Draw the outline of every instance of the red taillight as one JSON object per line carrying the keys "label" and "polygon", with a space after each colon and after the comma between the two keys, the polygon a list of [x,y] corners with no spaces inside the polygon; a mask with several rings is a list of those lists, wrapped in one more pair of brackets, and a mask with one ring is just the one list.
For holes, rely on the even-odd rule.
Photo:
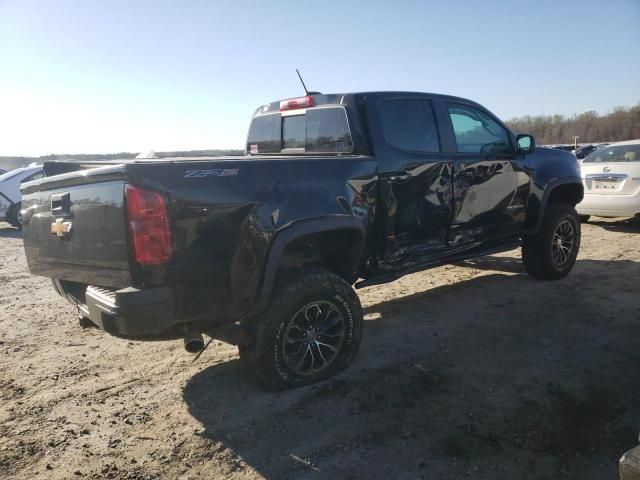
{"label": "red taillight", "polygon": [[293,109],[308,108],[313,106],[313,96],[307,96],[303,97],[286,100],[280,101],[280,111],[293,110]]}
{"label": "red taillight", "polygon": [[135,261],[141,264],[160,264],[168,262],[173,253],[169,219],[164,199],[159,193],[127,185],[125,189],[125,194],[129,226]]}

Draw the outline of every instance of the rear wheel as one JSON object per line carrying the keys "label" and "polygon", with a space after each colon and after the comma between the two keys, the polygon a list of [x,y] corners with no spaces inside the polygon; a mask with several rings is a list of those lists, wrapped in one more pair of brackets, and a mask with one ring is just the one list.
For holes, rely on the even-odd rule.
{"label": "rear wheel", "polygon": [[352,287],[339,276],[320,268],[308,268],[297,274],[283,278],[276,288],[272,303],[262,318],[255,318],[246,327],[248,340],[240,347],[241,360],[248,371],[263,388],[273,391],[318,382],[334,375],[348,366],[356,356],[362,335],[362,309],[358,298]]}
{"label": "rear wheel", "polygon": [[528,273],[536,278],[546,280],[553,280],[566,277],[575,264],[580,245],[581,234],[580,229],[580,220],[573,206],[563,203],[551,203],[547,208],[540,230],[537,234],[526,236],[523,240],[522,255],[524,266]]}

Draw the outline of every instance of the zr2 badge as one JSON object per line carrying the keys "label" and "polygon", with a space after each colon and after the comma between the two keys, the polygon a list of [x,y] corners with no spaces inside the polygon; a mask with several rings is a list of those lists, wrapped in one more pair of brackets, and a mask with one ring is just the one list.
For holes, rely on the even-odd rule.
{"label": "zr2 badge", "polygon": [[236,168],[234,169],[217,169],[195,170],[189,170],[185,171],[184,178],[201,178],[211,176],[221,177],[230,176],[237,176],[240,170]]}

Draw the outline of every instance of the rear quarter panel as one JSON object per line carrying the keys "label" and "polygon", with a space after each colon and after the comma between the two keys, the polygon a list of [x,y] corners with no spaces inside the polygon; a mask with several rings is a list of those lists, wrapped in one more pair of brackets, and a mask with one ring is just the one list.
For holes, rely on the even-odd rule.
{"label": "rear quarter panel", "polygon": [[[275,236],[308,219],[340,217],[352,217],[362,224],[364,230],[369,231],[373,223],[376,180],[376,162],[370,157],[324,157],[268,158],[243,157],[194,162],[160,162],[152,164],[135,163],[125,166],[130,183],[164,191],[170,204],[176,254],[172,266],[166,269],[162,283],[182,283],[185,289],[185,311],[202,309],[202,305],[213,305],[218,315],[241,315],[251,307],[260,285],[268,255]],[[151,281],[151,272],[140,272],[144,280]]]}

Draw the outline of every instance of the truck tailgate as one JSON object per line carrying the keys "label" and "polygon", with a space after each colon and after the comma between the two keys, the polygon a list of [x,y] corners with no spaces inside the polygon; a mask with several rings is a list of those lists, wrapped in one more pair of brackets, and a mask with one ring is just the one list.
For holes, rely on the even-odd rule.
{"label": "truck tailgate", "polygon": [[86,171],[73,172],[44,178],[24,185],[22,203],[25,253],[31,273],[64,280],[108,287],[126,287],[131,285],[127,239],[126,216],[124,206],[124,178],[122,165]]}

